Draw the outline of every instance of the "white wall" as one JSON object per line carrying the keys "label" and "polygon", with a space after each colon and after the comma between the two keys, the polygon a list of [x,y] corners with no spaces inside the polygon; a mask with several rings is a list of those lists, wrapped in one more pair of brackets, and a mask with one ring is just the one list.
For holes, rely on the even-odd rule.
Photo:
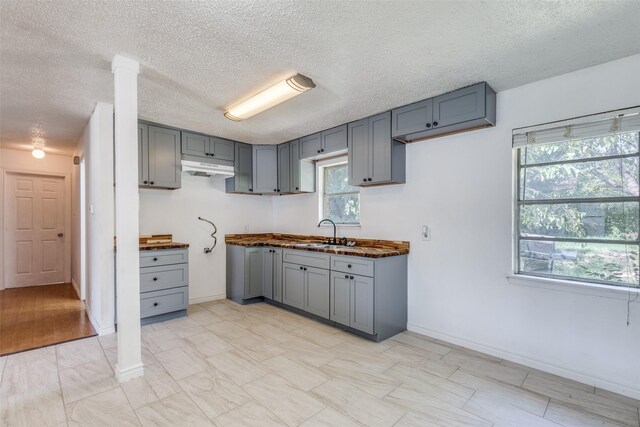
{"label": "white wall", "polygon": [[[86,235],[84,236],[86,251],[86,305],[91,321],[99,334],[114,332],[114,314],[115,310],[114,299],[114,247],[113,243],[114,229],[113,150],[113,108],[112,104],[98,103],[79,141],[75,154],[79,156],[86,164],[85,199]],[[75,235],[72,252],[75,262],[72,275],[75,282],[81,284],[81,267],[79,263],[81,251],[80,216],[80,166],[74,166],[74,209],[75,215],[73,226]]]}
{"label": "white wall", "polygon": [[[195,177],[182,173],[182,188],[173,191],[144,189],[140,189],[140,234],[173,234],[174,241],[190,244],[189,253],[189,296],[192,303],[225,297],[226,282],[225,275],[225,263],[226,257],[224,241],[225,234],[251,232],[272,232],[273,222],[272,197],[266,197],[247,195],[232,195],[224,193],[224,179],[221,175],[211,178]],[[215,223],[217,227],[218,245],[211,254],[203,254],[203,248],[212,244],[211,234],[213,229],[210,225],[198,220],[198,215]]]}
{"label": "white wall", "polygon": [[[626,301],[590,295],[513,284],[505,279],[511,268],[512,233],[512,164],[511,131],[515,128],[616,109],[640,105],[640,55],[631,57],[498,93],[497,127],[407,145],[407,184],[363,189],[361,198],[362,228],[341,230],[347,236],[410,240],[409,271],[409,323],[411,329],[579,380],[640,398],[640,303],[631,304],[631,326],[626,327]],[[274,232],[317,233],[317,195],[274,198]],[[422,241],[418,233],[422,224],[432,226],[432,241]]]}
{"label": "white wall", "polygon": [[[65,241],[66,260],[67,264],[65,267],[66,271],[65,280],[70,280],[71,246],[73,235],[70,225],[71,224],[72,202],[70,195],[72,192],[71,188],[72,157],[70,156],[48,154],[42,159],[35,159],[32,155],[30,151],[25,151],[6,149],[0,149],[0,201],[4,201],[4,179],[5,171],[17,171],[56,174],[65,176],[65,189],[67,200],[67,204],[65,214],[67,218],[67,237]],[[3,238],[4,222],[4,209],[0,208],[0,290],[4,288],[4,269],[3,265],[4,255],[4,242]]]}

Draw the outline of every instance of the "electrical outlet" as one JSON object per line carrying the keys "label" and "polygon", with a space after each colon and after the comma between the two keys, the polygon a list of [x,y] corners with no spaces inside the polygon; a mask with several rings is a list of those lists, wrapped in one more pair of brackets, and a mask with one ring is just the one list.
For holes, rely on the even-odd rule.
{"label": "electrical outlet", "polygon": [[427,225],[423,225],[421,230],[421,234],[422,240],[426,241],[430,241],[431,239],[431,229]]}

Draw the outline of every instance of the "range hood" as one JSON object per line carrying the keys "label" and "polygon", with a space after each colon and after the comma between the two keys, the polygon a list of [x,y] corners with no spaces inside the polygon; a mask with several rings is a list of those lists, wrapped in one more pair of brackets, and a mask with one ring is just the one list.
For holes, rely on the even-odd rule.
{"label": "range hood", "polygon": [[198,176],[209,177],[215,175],[234,176],[234,167],[231,165],[226,165],[214,163],[193,161],[189,160],[181,160],[182,171],[193,176]]}

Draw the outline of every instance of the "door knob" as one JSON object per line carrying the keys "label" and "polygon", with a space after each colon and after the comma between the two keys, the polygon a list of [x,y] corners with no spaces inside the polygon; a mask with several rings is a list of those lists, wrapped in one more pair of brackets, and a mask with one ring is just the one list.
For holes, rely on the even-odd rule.
{"label": "door knob", "polygon": [[58,233],[57,236],[61,238],[62,237],[65,235],[62,233]]}

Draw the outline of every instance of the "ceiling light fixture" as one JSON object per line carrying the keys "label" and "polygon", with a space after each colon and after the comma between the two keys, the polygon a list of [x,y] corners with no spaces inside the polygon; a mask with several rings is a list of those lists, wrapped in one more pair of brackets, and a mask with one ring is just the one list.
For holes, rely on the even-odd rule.
{"label": "ceiling light fixture", "polygon": [[270,87],[224,112],[225,117],[234,121],[241,121],[266,110],[313,88],[317,85],[309,78],[301,74],[297,74]]}
{"label": "ceiling light fixture", "polygon": [[37,159],[41,159],[45,157],[45,153],[44,148],[45,143],[44,139],[39,137],[35,137],[32,141],[33,147],[32,153],[33,157]]}

